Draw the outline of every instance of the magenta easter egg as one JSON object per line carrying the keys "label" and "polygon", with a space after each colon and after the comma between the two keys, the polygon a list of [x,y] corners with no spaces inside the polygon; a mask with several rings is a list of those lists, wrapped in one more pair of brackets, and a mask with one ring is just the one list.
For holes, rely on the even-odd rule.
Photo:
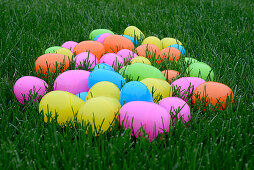
{"label": "magenta easter egg", "polygon": [[78,43],[73,41],[68,41],[64,43],[63,43],[61,47],[66,48],[72,51],[70,52],[73,52],[73,50]]}
{"label": "magenta easter egg", "polygon": [[188,122],[190,119],[191,118],[190,109],[189,105],[183,100],[177,97],[168,97],[161,100],[160,100],[158,104],[163,107],[170,113],[172,114],[173,118],[173,122],[174,122],[176,114],[177,114],[178,119],[182,118],[185,121],[183,122]]}
{"label": "magenta easter egg", "polygon": [[124,60],[126,62],[132,59],[133,58],[139,56],[130,50],[128,49],[123,49],[119,51],[118,50],[117,55],[121,56]]}
{"label": "magenta easter egg", "polygon": [[94,68],[97,63],[98,65],[98,61],[96,57],[96,56],[91,53],[87,52],[81,52],[83,53],[79,53],[75,58],[75,68],[76,70],[79,66],[83,66],[84,63],[86,65],[88,69]]}
{"label": "magenta easter egg", "polygon": [[195,77],[186,77],[186,79],[190,82],[191,86],[193,89],[194,90],[201,84],[207,82],[201,78]]}
{"label": "magenta easter egg", "polygon": [[116,70],[122,68],[124,65],[124,59],[120,56],[114,53],[108,53],[104,55],[103,55],[100,60],[99,63],[105,63],[113,67],[115,71]]}
{"label": "magenta easter egg", "polygon": [[173,88],[173,92],[179,94],[183,100],[188,101],[188,99],[192,96],[190,96],[196,87],[200,84],[204,83],[206,81],[200,78],[194,77],[183,77],[178,79],[173,82],[172,81],[171,87]]}
{"label": "magenta easter egg", "polygon": [[[31,94],[37,97],[37,98],[41,98],[46,92],[47,87],[48,89],[48,84],[43,80],[39,78],[32,76],[26,76],[19,78],[16,82],[14,86],[14,93],[18,101],[22,104],[26,101],[29,101],[31,98],[30,94]],[[24,100],[25,98],[25,101]]]}
{"label": "magenta easter egg", "polygon": [[88,83],[87,81],[90,74],[90,72],[89,71],[81,70],[70,70],[65,72],[64,72],[58,76],[55,80],[54,85],[54,90],[57,90],[66,91],[70,93],[75,94],[82,92],[88,92],[89,90]]}
{"label": "magenta easter egg", "polygon": [[146,136],[147,135],[150,141],[152,141],[154,137],[158,136],[158,134],[169,131],[170,123],[171,123],[171,119],[170,115],[166,109],[159,105],[151,102],[141,101],[131,101],[133,102],[129,102],[123,106],[120,110],[119,114],[120,118],[120,125],[125,129],[131,129],[132,131],[132,135],[134,134],[135,137],[142,137],[144,131]]}
{"label": "magenta easter egg", "polygon": [[113,34],[110,33],[104,33],[100,35],[96,41],[101,42],[99,43],[103,43],[104,39],[108,36]]}

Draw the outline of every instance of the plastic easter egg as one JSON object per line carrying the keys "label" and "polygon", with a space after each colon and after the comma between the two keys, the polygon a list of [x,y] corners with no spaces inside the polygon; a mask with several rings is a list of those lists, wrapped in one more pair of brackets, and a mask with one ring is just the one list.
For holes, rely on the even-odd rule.
{"label": "plastic easter egg", "polygon": [[55,51],[63,47],[57,46],[52,46],[54,47],[50,47],[45,50],[45,54],[51,53],[55,53]]}
{"label": "plastic easter egg", "polygon": [[113,35],[115,34],[111,31],[107,29],[96,29],[92,31],[89,35],[89,39],[92,40],[98,35],[106,33],[109,33]]}
{"label": "plastic easter egg", "polygon": [[[42,99],[39,104],[39,112],[43,111],[44,117],[44,121],[46,122],[50,121],[51,122],[57,115],[57,122],[61,125],[65,124],[68,121],[73,121],[79,110],[82,105],[84,105],[84,101],[82,100],[78,97],[72,94],[65,91],[50,91],[52,92],[47,93]],[[47,119],[50,118],[50,120]]]}
{"label": "plastic easter egg", "polygon": [[200,84],[207,82],[201,78],[195,77],[185,77],[185,79],[187,79],[190,83],[190,84],[194,91]]}
{"label": "plastic easter egg", "polygon": [[186,51],[184,47],[182,45],[176,44],[174,44],[167,47],[173,47],[178,49],[181,53],[181,54],[185,56],[186,55]]}
{"label": "plastic easter egg", "polygon": [[120,35],[132,41],[134,45],[137,45],[139,42],[132,37],[127,35]]}
{"label": "plastic easter egg", "polygon": [[180,94],[180,96],[183,100],[188,101],[189,98],[195,88],[199,85],[205,82],[206,81],[200,78],[194,77],[183,77],[174,81],[171,85],[172,88],[174,93]]}
{"label": "plastic easter egg", "polygon": [[186,69],[186,73],[188,76],[195,77],[199,77],[205,80],[214,80],[214,72],[213,72],[211,67],[205,63],[201,62],[196,62],[198,63],[193,63],[189,65],[190,66]]}
{"label": "plastic easter egg", "polygon": [[65,48],[62,48],[58,49],[54,52],[57,54],[62,54],[68,57],[69,60],[73,60],[74,59],[74,55],[69,49]]}
{"label": "plastic easter egg", "polygon": [[172,96],[172,90],[170,85],[167,81],[155,78],[145,78],[147,79],[143,79],[141,82],[146,85],[149,90],[151,93],[155,102],[157,103],[160,100],[164,98]]}
{"label": "plastic easter egg", "polygon": [[125,35],[127,35],[137,39],[140,40],[145,38],[145,36],[137,27],[133,26],[129,26],[125,29],[124,34]]}
{"label": "plastic easter egg", "polygon": [[168,81],[171,85],[172,81],[173,81],[179,76],[179,72],[174,70],[166,70],[162,71],[162,72],[165,77],[166,81]]}
{"label": "plastic easter egg", "polygon": [[166,48],[171,45],[176,44],[182,45],[182,44],[179,40],[172,38],[164,38],[161,40],[162,48],[162,49]]}
{"label": "plastic easter egg", "polygon": [[138,138],[147,135],[150,141],[152,141],[154,137],[158,136],[158,134],[169,131],[171,120],[170,113],[169,115],[168,111],[159,105],[151,102],[139,101],[133,101],[126,104],[121,108],[119,113],[120,119],[120,125],[125,129],[130,129],[134,135],[134,136]]}
{"label": "plastic easter egg", "polygon": [[58,76],[55,80],[54,85],[54,90],[57,90],[66,91],[73,94],[76,94],[80,92],[88,92],[89,89],[88,84],[88,78],[90,74],[90,72],[89,71],[81,70],[69,70],[65,72],[64,72]]}
{"label": "plastic easter egg", "polygon": [[158,64],[160,61],[164,61],[164,59],[168,59],[170,61],[175,62],[179,60],[181,55],[181,52],[177,49],[173,47],[167,47],[169,48],[164,48],[161,52],[160,50],[159,57],[157,60]]}
{"label": "plastic easter egg", "polygon": [[[96,39],[96,37],[95,38],[94,41],[96,41],[99,42],[103,44],[103,42],[105,38],[110,35],[112,35],[111,33],[103,33],[103,34],[98,35],[98,38]],[[96,40],[95,39],[96,39]]]}
{"label": "plastic easter egg", "polygon": [[138,63],[142,63],[146,64],[151,65],[151,62],[146,58],[141,56],[137,56],[139,57],[136,57],[132,59],[131,58],[130,64]]}
{"label": "plastic easter egg", "polygon": [[160,39],[154,36],[150,36],[146,38],[142,41],[142,45],[145,44],[151,44],[156,45],[159,49],[160,51],[162,48],[162,47]]}
{"label": "plastic easter egg", "polygon": [[[178,118],[179,119],[183,118],[181,119],[185,122],[188,122],[191,118],[190,108],[188,104],[183,100],[177,97],[168,97],[161,100],[160,100],[158,104],[166,109],[173,117],[177,116]],[[173,118],[173,123],[175,119],[176,118]]]}
{"label": "plastic easter egg", "polygon": [[85,102],[85,103],[80,109],[77,116],[77,121],[83,124],[83,125],[87,125],[89,122],[92,127],[93,133],[94,131],[96,136],[97,135],[103,133],[108,130],[111,130],[111,126],[115,125],[114,124],[114,122],[117,118],[117,115],[121,107],[119,101],[113,98],[101,96],[99,97],[93,98]]}
{"label": "plastic easter egg", "polygon": [[234,95],[231,89],[227,85],[220,83],[216,82],[213,82],[209,81],[211,82],[206,82],[201,84],[194,90],[193,97],[192,96],[194,104],[197,100],[198,99],[202,101],[204,105],[207,104],[212,104],[212,106],[221,109],[225,109],[227,102],[233,102],[234,96]]}
{"label": "plastic easter egg", "polygon": [[78,43],[73,41],[68,41],[64,43],[63,43],[61,47],[69,49],[72,53],[75,47]]}
{"label": "plastic easter egg", "polygon": [[95,84],[102,81],[108,81],[113,83],[120,89],[123,87],[126,82],[125,80],[121,75],[116,72],[104,69],[97,69],[93,71],[92,71],[89,76],[88,80],[88,84],[89,88],[90,88]]}
{"label": "plastic easter egg", "polygon": [[48,73],[50,74],[56,71],[56,69],[64,70],[68,68],[69,66],[69,61],[68,57],[61,54],[58,54],[51,53],[42,55],[40,57],[39,56],[35,62],[36,71],[39,75],[39,73],[48,74]]}
{"label": "plastic easter egg", "polygon": [[76,95],[76,96],[83,100],[84,101],[85,101],[87,96],[88,92],[81,92],[77,94]]}
{"label": "plastic easter egg", "polygon": [[190,64],[194,63],[199,62],[199,61],[193,58],[189,57],[184,57],[184,62],[188,64]]}
{"label": "plastic easter egg", "polygon": [[[23,102],[31,100],[31,95],[39,99],[45,94],[48,87],[48,84],[43,80],[39,78],[32,76],[26,76],[19,78],[15,83],[14,88],[14,92],[15,96],[20,103],[23,104],[25,103]],[[25,98],[25,101],[24,100]]]}
{"label": "plastic easter egg", "polygon": [[74,50],[73,50],[76,56],[77,55],[80,53],[85,52],[89,52],[90,50],[90,53],[96,56],[97,60],[100,60],[101,56],[103,55],[105,51],[104,47],[100,42],[94,41],[83,41],[81,42],[75,46]]}
{"label": "plastic easter egg", "polygon": [[110,82],[106,81],[102,81],[100,82],[99,82],[92,86],[88,93],[86,100],[100,96],[102,96],[114,98],[118,100],[119,100],[120,91],[118,87],[114,84]]}
{"label": "plastic easter egg", "polygon": [[139,56],[143,56],[147,58],[155,58],[153,57],[157,58],[160,52],[159,48],[155,45],[151,44],[144,44],[139,46],[138,46],[135,51],[136,51],[136,52]]}
{"label": "plastic easter egg", "polygon": [[146,78],[158,78],[164,80],[165,80],[165,78],[161,71],[155,67],[142,63],[135,63],[126,67],[124,74],[125,72],[125,77],[133,81],[140,81]]}
{"label": "plastic easter egg", "polygon": [[129,102],[134,101],[141,101],[154,102],[153,99],[153,98],[148,88],[142,83],[138,81],[133,81],[126,83],[121,90],[121,91],[119,99],[121,105],[123,105]]}
{"label": "plastic easter egg", "polygon": [[126,49],[123,49],[119,51],[118,50],[117,55],[121,56],[124,60],[126,62],[127,62],[133,58],[139,56],[130,50]]}
{"label": "plastic easter egg", "polygon": [[98,62],[98,61],[95,55],[92,54],[88,52],[81,52],[83,53],[79,53],[75,58],[75,69],[76,69],[81,66],[82,68],[85,64],[86,65],[88,69],[94,68],[95,66]]}
{"label": "plastic easter egg", "polygon": [[101,63],[97,64],[94,68],[94,70],[101,69],[105,69],[110,71],[114,71],[114,69],[109,65],[104,63]]}
{"label": "plastic easter egg", "polygon": [[120,56],[114,53],[108,53],[104,55],[103,55],[100,60],[99,63],[105,63],[113,67],[115,71],[116,70],[117,70],[121,68],[122,66],[123,68],[124,63],[124,59]]}
{"label": "plastic easter egg", "polygon": [[110,35],[108,36],[104,39],[103,44],[105,48],[105,52],[112,53],[116,53],[122,49],[128,49],[132,51],[134,50],[134,45],[131,40],[128,39],[122,36],[118,35]]}

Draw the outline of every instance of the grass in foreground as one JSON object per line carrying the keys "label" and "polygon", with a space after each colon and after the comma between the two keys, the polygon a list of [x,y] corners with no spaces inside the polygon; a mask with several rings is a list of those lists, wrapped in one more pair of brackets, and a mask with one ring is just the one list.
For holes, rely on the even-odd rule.
{"label": "grass in foreground", "polygon": [[[1,44],[0,60],[1,68],[1,90],[0,121],[1,126],[0,135],[0,167],[4,169],[45,168],[93,168],[99,169],[110,168],[114,169],[123,168],[137,169],[141,168],[184,169],[211,169],[253,169],[254,154],[253,147],[254,137],[253,133],[254,119],[253,114],[254,110],[253,69],[254,62],[253,53],[253,3],[249,1],[243,2],[233,1],[189,1],[185,0],[176,2],[158,1],[130,1],[126,2],[112,1],[96,1],[92,2],[76,1],[29,1],[15,2],[6,0],[0,2],[1,32],[0,30]],[[232,108],[224,111],[216,111],[210,114],[204,114],[199,110],[195,110],[192,115],[192,120],[188,126],[180,126],[171,130],[164,140],[157,138],[151,143],[147,140],[136,140],[118,127],[105,134],[95,137],[90,134],[86,134],[82,128],[62,128],[55,123],[45,124],[42,118],[38,113],[38,102],[23,106],[17,102],[13,93],[13,86],[16,80],[22,76],[29,75],[35,75],[34,61],[50,46],[59,45],[66,41],[71,40],[79,42],[88,39],[89,32],[97,28],[106,28],[121,34],[128,25],[134,25],[141,29],[147,36],[152,35],[162,38],[167,37],[176,37],[185,45],[189,57],[193,57],[208,64],[214,69],[216,81],[226,84],[231,87],[235,95],[235,99]],[[166,66],[158,65],[157,67],[161,69]]]}

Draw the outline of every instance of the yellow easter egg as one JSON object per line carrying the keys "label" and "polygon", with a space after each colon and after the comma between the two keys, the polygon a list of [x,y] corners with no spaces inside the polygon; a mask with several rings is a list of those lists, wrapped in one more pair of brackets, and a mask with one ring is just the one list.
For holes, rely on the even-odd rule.
{"label": "yellow easter egg", "polygon": [[146,58],[142,56],[137,56],[139,57],[133,57],[135,58],[131,59],[130,64],[138,63],[142,63],[146,64],[151,65],[151,62]]}
{"label": "yellow easter egg", "polygon": [[172,38],[163,38],[161,41],[162,49],[166,48],[171,45],[175,44],[182,45],[182,44],[179,40]]}
{"label": "yellow easter egg", "polygon": [[52,91],[48,93],[41,99],[41,100],[39,104],[39,112],[43,111],[44,117],[44,121],[47,122],[49,117],[51,119],[48,121],[53,121],[51,120],[57,117],[57,122],[61,125],[65,124],[68,121],[73,121],[80,108],[84,103],[85,102],[78,97],[68,92],[64,91]]}
{"label": "yellow easter egg", "polygon": [[110,127],[114,124],[114,120],[116,120],[118,115],[117,115],[121,107],[119,101],[114,98],[99,96],[100,97],[93,98],[85,102],[85,103],[80,109],[77,116],[77,121],[83,125],[87,125],[89,122],[92,127],[93,132],[97,135],[111,129]]}
{"label": "yellow easter egg", "polygon": [[124,34],[125,35],[126,35],[130,36],[139,40],[141,40],[145,38],[145,35],[142,33],[143,32],[136,27],[134,26],[129,26],[125,29]]}
{"label": "yellow easter egg", "polygon": [[162,99],[167,97],[171,97],[172,95],[172,90],[170,84],[166,81],[161,79],[155,78],[147,78],[140,81],[144,84],[145,84],[151,93],[153,97],[155,103]]}
{"label": "yellow easter egg", "polygon": [[145,44],[151,44],[156,45],[159,49],[160,51],[162,49],[161,40],[158,38],[154,36],[150,36],[146,38],[145,38],[142,43],[142,45]]}
{"label": "yellow easter egg", "polygon": [[118,87],[114,84],[110,82],[106,81],[102,81],[100,82],[99,82],[92,86],[90,90],[88,92],[86,99],[86,101],[92,98],[98,97],[101,96],[109,97],[114,98],[118,100],[119,100],[120,91]]}
{"label": "yellow easter egg", "polygon": [[70,59],[68,60],[73,60],[74,56],[73,54],[69,49],[65,48],[61,48],[55,51],[56,54],[61,54],[66,56]]}

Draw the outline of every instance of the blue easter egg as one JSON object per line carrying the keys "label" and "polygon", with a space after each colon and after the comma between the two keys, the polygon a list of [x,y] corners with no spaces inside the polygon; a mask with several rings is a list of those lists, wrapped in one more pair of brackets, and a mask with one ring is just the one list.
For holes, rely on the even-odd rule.
{"label": "blue easter egg", "polygon": [[122,35],[124,34],[120,35],[132,41],[134,45],[137,45],[139,43],[136,39],[136,42],[135,40],[133,37],[126,35]]}
{"label": "blue easter egg", "polygon": [[81,92],[75,95],[77,96],[84,101],[85,101],[86,97],[88,93],[89,92]]}
{"label": "blue easter egg", "polygon": [[111,66],[105,63],[99,63],[101,64],[97,64],[94,68],[94,70],[100,69],[104,69],[112,71],[115,71]]}
{"label": "blue easter egg", "polygon": [[99,38],[101,34],[99,34],[96,36],[94,36],[96,37],[92,40],[95,41]]}
{"label": "blue easter egg", "polygon": [[182,54],[182,55],[186,55],[186,51],[184,47],[182,45],[174,44],[167,47],[173,47],[178,49]]}
{"label": "blue easter egg", "polygon": [[119,73],[112,71],[104,69],[97,69],[93,71],[92,71],[89,76],[88,79],[88,87],[90,88],[95,84],[99,82],[104,81],[112,82],[114,84],[121,90],[121,88],[125,85],[126,81],[125,80]]}
{"label": "blue easter egg", "polygon": [[134,101],[141,101],[154,102],[152,95],[146,85],[138,81],[132,81],[127,83],[126,83],[121,90],[119,98],[120,104],[123,105],[129,102]]}

